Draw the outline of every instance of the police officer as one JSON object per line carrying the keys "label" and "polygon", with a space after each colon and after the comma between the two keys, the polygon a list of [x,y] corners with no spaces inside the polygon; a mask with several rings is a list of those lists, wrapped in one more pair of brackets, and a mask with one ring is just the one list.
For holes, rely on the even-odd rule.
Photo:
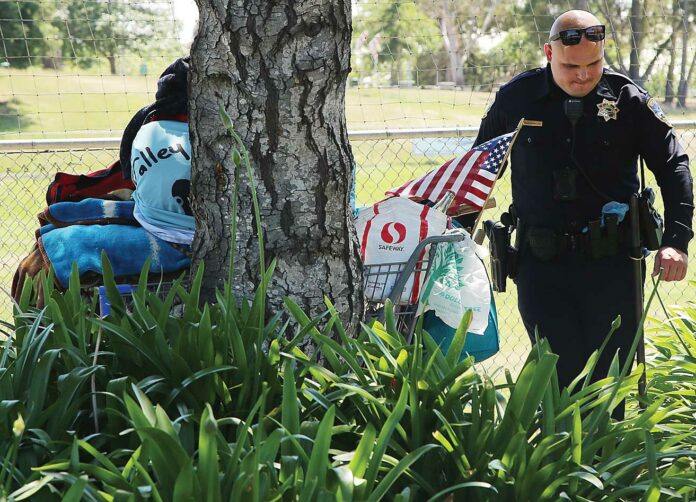
{"label": "police officer", "polygon": [[625,357],[638,327],[634,306],[635,286],[625,237],[628,217],[619,226],[619,247],[600,258],[588,252],[588,225],[601,216],[603,206],[610,201],[627,203],[631,195],[639,191],[638,156],[642,156],[661,189],[665,210],[665,229],[661,248],[657,251],[653,276],[662,271],[662,281],[679,281],[687,274],[687,245],[692,236],[693,193],[688,157],[678,142],[671,125],[655,100],[627,77],[603,67],[605,29],[594,15],[580,10],[567,11],[555,20],[544,48],[548,66],[524,72],[501,87],[483,120],[475,144],[514,130],[521,118],[537,122],[538,127],[523,127],[511,154],[512,195],[515,211],[521,223],[522,238],[516,279],[519,311],[532,342],[537,328],[540,336],[548,339],[553,351],[559,355],[558,367],[560,384],[565,387],[579,374],[593,351],[599,348],[610,330],[612,321],[620,314],[622,326],[613,335],[594,373],[604,377],[617,350]]}

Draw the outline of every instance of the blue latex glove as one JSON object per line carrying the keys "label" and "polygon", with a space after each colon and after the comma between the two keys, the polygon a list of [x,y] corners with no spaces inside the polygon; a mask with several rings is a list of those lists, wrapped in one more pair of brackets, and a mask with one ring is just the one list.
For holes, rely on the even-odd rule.
{"label": "blue latex glove", "polygon": [[617,215],[618,219],[618,223],[621,223],[624,219],[629,209],[629,205],[625,203],[615,202],[617,201],[612,201],[605,204],[602,209],[601,222],[601,226],[605,226],[605,216],[610,215]]}

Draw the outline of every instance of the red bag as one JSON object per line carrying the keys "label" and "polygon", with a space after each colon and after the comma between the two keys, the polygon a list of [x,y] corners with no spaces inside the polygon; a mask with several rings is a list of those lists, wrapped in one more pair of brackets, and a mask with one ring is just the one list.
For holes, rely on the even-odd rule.
{"label": "red bag", "polygon": [[135,189],[132,180],[123,178],[120,162],[117,160],[105,169],[84,175],[77,175],[60,172],[56,174],[54,180],[47,189],[46,198],[48,205],[59,202],[77,202],[87,198],[102,196],[112,191],[120,189]]}

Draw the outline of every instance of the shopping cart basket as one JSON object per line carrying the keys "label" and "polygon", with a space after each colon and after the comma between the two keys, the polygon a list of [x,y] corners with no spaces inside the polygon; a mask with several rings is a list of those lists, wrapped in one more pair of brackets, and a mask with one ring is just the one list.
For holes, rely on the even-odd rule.
{"label": "shopping cart basket", "polygon": [[365,292],[366,298],[371,298],[366,303],[366,320],[376,319],[380,322],[384,322],[384,304],[388,298],[394,306],[394,312],[397,323],[397,328],[406,339],[409,344],[415,328],[420,297],[413,302],[401,302],[403,291],[412,275],[414,279],[414,288],[423,283],[428,273],[431,259],[438,244],[462,241],[465,235],[459,233],[428,237],[419,243],[412,253],[408,261],[388,264],[377,264],[365,265],[363,273]]}

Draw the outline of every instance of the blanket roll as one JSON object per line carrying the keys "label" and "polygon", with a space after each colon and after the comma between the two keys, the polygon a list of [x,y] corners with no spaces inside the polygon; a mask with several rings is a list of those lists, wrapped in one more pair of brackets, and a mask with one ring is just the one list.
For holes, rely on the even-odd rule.
{"label": "blanket roll", "polygon": [[150,273],[169,273],[188,268],[191,260],[180,251],[164,241],[151,234],[141,227],[127,225],[111,224],[109,225],[73,225],[65,227],[55,227],[44,233],[37,239],[39,248],[45,260],[54,267],[56,279],[62,287],[67,288],[73,262],[77,263],[80,277],[90,272],[102,275],[101,252],[105,251],[116,277],[139,275],[147,258],[152,257]]}

